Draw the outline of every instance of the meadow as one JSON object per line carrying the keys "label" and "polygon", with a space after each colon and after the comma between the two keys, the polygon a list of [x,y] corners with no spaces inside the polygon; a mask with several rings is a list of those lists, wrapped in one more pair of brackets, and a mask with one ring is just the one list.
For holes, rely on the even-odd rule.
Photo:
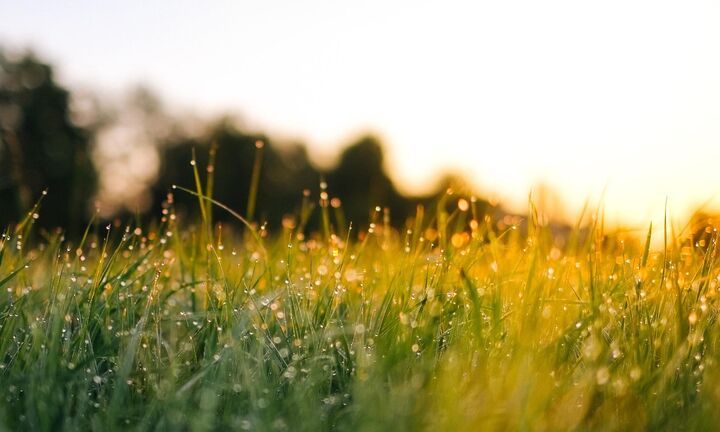
{"label": "meadow", "polygon": [[[434,207],[422,208],[400,229],[393,228],[390,213],[372,208],[373,222],[365,228],[342,223],[326,193],[304,197],[301,209],[274,232],[213,201],[210,186],[202,184],[196,171],[196,186],[173,190],[156,224],[92,223],[82,237],[67,240],[62,233],[34,230],[33,222],[42,215],[42,202],[20,223],[5,230],[0,240],[0,430],[256,430],[260,431],[499,430],[708,430],[720,427],[720,332],[717,325],[718,301],[717,230],[711,225],[674,230],[669,226],[645,228],[642,233],[605,230],[601,211],[586,212],[570,232],[559,236],[531,209],[527,217],[495,219],[477,214],[472,198],[449,191]],[[196,195],[201,217],[184,221],[174,210],[173,193]],[[212,222],[215,212],[231,212],[237,223],[224,225]],[[319,215],[319,230],[306,229],[310,214]],[[651,247],[652,239],[662,239],[660,248]]]}

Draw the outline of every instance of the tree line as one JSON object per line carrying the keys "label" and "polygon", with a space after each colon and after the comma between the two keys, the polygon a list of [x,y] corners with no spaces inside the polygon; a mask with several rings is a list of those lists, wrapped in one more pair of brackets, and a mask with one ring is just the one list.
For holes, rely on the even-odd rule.
{"label": "tree line", "polygon": [[[157,139],[153,144],[160,156],[157,176],[147,190],[151,201],[137,217],[156,218],[173,184],[194,188],[195,180],[190,161],[194,159],[202,177],[212,172],[214,198],[247,216],[250,211],[255,222],[278,226],[286,215],[298,213],[304,201],[316,205],[321,192],[326,194],[327,205],[337,209],[343,219],[361,226],[368,224],[377,205],[390,212],[394,224],[400,225],[415,213],[418,204],[430,204],[451,184],[451,179],[441,183],[436,192],[425,196],[407,196],[400,193],[386,171],[382,143],[372,135],[361,137],[346,147],[335,166],[329,169],[318,168],[310,161],[306,147],[300,144],[278,145],[268,135],[245,132],[228,119],[216,119],[199,134],[174,133]],[[37,223],[47,229],[62,227],[71,232],[78,232],[88,223],[93,212],[93,201],[98,190],[98,179],[104,168],[94,163],[92,158],[93,140],[103,126],[79,125],[73,118],[70,105],[72,93],[54,80],[53,67],[30,54],[11,56],[0,52],[0,227],[5,227],[24,218],[36,202],[42,198],[41,209]],[[188,194],[175,194],[174,203],[179,212],[191,216],[198,211],[197,200]],[[250,205],[252,172],[259,169],[257,200]],[[476,201],[476,209],[483,214],[492,207],[485,201]],[[218,211],[218,218],[227,217]]]}

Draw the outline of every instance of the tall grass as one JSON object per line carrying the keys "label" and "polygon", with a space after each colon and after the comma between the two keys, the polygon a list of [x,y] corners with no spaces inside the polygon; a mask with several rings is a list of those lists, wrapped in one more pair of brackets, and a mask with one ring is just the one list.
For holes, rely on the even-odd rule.
{"label": "tall grass", "polygon": [[33,215],[16,228],[4,231],[0,244],[0,429],[17,430],[610,430],[668,429],[705,430],[720,427],[720,388],[718,310],[717,230],[709,226],[700,241],[686,232],[668,236],[663,250],[650,249],[651,237],[667,235],[650,230],[642,239],[623,233],[606,233],[597,215],[561,239],[531,213],[522,229],[477,216],[471,199],[449,212],[444,199],[436,209],[420,208],[406,230],[395,231],[381,209],[372,225],[356,229],[328,210],[326,195],[319,200],[324,222],[320,233],[303,232],[303,213],[272,234],[238,215],[240,228],[212,225],[211,212],[231,210],[213,204],[212,189],[197,178],[195,190],[174,190],[197,195],[204,220],[179,222],[170,200],[157,225],[92,225],[81,242],[66,241],[60,233],[32,236]]}

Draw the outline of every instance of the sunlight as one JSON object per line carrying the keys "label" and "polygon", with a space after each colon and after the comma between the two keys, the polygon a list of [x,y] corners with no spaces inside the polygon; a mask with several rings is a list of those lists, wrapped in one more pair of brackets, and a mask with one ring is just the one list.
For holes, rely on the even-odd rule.
{"label": "sunlight", "polygon": [[[208,8],[186,1],[180,8],[158,3],[135,20],[140,2],[107,7],[92,19],[102,28],[103,38],[90,37],[79,16],[55,23],[53,12],[68,14],[60,5],[47,4],[41,17],[20,9],[0,34],[9,40],[33,43],[62,61],[62,75],[73,83],[95,83],[112,89],[140,79],[159,89],[172,106],[189,106],[200,112],[220,112],[229,107],[242,113],[248,124],[286,137],[304,139],[321,155],[333,154],[350,135],[368,128],[385,138],[389,153],[388,167],[403,190],[416,192],[430,189],[441,173],[460,168],[486,195],[499,197],[511,210],[523,210],[530,189],[542,183],[554,187],[572,215],[587,201],[603,197],[608,217],[631,224],[659,218],[667,196],[677,217],[686,217],[690,208],[711,199],[720,188],[720,177],[711,175],[720,154],[720,27],[720,5],[710,2],[613,1],[596,4],[567,1],[440,4],[436,2],[415,3],[411,9],[400,3],[370,2],[348,5],[320,0],[299,4],[276,1],[244,5],[228,2]],[[163,37],[182,27],[200,30]],[[38,19],[48,26],[28,26],[29,21]],[[167,15],[162,21],[152,19],[153,13]]]}

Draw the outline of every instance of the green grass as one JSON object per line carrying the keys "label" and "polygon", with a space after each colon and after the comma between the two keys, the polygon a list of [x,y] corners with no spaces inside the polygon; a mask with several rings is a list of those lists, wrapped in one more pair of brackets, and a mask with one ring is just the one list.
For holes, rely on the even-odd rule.
{"label": "green grass", "polygon": [[[370,227],[348,229],[329,213],[326,198],[319,201],[324,223],[320,234],[302,233],[291,219],[278,232],[270,232],[245,219],[236,228],[213,225],[211,206],[211,186],[203,190],[198,176],[197,193],[204,221],[181,224],[170,203],[158,224],[150,226],[91,226],[80,242],[64,240],[61,234],[34,233],[32,216],[0,238],[0,430],[370,430],[707,430],[720,428],[720,332],[717,325],[718,301],[717,232],[709,228],[701,242],[682,232],[668,237],[661,251],[649,248],[651,237],[664,237],[662,230],[639,236],[604,232],[599,217],[561,239],[530,216],[524,230],[498,226],[497,221],[475,219],[471,202],[461,210],[421,209],[406,230],[393,230],[381,210]],[[308,219],[305,206],[298,218]]]}

